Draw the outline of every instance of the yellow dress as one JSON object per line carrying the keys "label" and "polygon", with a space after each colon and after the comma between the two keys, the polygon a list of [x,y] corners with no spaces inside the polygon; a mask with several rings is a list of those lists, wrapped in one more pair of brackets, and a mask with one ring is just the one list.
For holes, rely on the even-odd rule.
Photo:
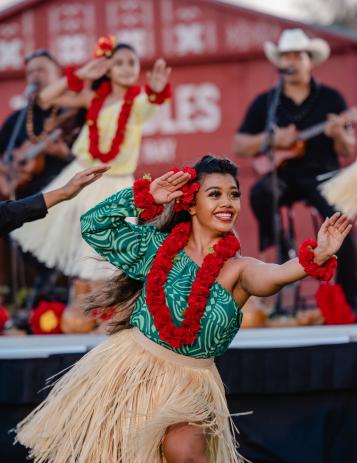
{"label": "yellow dress", "polygon": [[[139,157],[142,131],[143,124],[157,112],[158,106],[150,103],[146,94],[142,92],[135,99],[126,129],[125,138],[118,155],[114,160],[110,162],[111,168],[107,175],[111,176],[116,175],[133,175],[136,169]],[[103,108],[100,113],[98,118],[99,140],[99,144],[101,152],[106,152],[110,149],[112,141],[116,131],[118,118],[122,107],[122,101]],[[100,161],[93,159],[89,152],[89,132],[88,127],[86,124],[82,129],[72,148],[73,153],[83,166],[92,166],[100,164]]]}
{"label": "yellow dress", "polygon": [[[31,253],[48,267],[60,269],[65,275],[84,279],[97,280],[100,273],[101,278],[110,278],[115,268],[110,264],[98,261],[96,254],[82,239],[80,229],[80,219],[81,215],[109,196],[124,188],[132,186],[134,173],[138,162],[143,124],[158,112],[159,106],[150,102],[146,93],[143,91],[135,98],[126,128],[125,137],[118,155],[109,164],[111,168],[101,179],[85,188],[81,193],[71,200],[59,204],[50,210],[45,218],[40,221],[28,223],[12,233],[12,237],[17,240],[22,249]],[[92,158],[89,152],[89,143],[88,128],[86,124],[82,129],[72,148],[73,153],[77,158],[63,170],[55,180],[48,185],[44,191],[49,191],[62,187],[78,172],[101,163]],[[117,123],[123,101],[102,108],[99,114],[98,120],[99,134],[99,147],[102,152],[108,152],[117,128]]]}

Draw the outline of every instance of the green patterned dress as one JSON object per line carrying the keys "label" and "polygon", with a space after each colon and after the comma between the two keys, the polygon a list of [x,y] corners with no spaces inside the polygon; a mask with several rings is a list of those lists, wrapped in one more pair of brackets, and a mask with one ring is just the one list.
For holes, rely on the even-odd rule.
{"label": "green patterned dress", "polygon": [[[138,213],[134,201],[132,188],[127,188],[113,195],[90,210],[81,217],[82,235],[88,244],[94,248],[96,252],[130,277],[143,282],[143,289],[133,311],[130,321],[131,325],[138,328],[146,337],[158,344],[179,354],[196,358],[206,358],[218,356],[225,352],[239,329],[243,315],[230,293],[216,281],[211,288],[204,315],[201,320],[201,329],[196,341],[191,345],[187,345],[176,349],[161,340],[155,327],[146,303],[146,278],[158,249],[167,235],[159,231],[152,225],[135,225],[125,220],[129,217],[136,217]],[[167,303],[174,321],[178,326],[182,323],[184,310],[187,306],[187,299],[199,267],[181,250],[175,258],[173,267],[168,276],[165,288]]]}

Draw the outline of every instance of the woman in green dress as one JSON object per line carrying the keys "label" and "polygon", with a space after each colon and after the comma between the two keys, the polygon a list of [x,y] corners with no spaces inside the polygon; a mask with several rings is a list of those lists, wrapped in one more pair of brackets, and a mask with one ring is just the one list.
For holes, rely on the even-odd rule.
{"label": "woman in green dress", "polygon": [[[18,441],[30,448],[36,463],[160,463],[236,463],[245,461],[239,454],[221,380],[214,364],[214,357],[225,352],[239,329],[242,317],[241,308],[251,295],[266,296],[276,293],[281,287],[310,275],[325,280],[331,278],[336,262],[334,255],[351,228],[346,217],[336,214],[323,223],[316,241],[310,240],[302,244],[298,257],[281,265],[269,264],[241,255],[239,240],[232,231],[240,212],[240,193],[236,166],[228,160],[205,156],[193,168],[175,169],[152,181],[147,177],[136,181],[133,188],[121,190],[83,215],[81,220],[83,237],[97,252],[121,271],[105,292],[93,296],[87,310],[95,309],[98,316],[112,315],[112,335],[87,354],[57,382],[46,400],[18,426]],[[136,225],[125,219],[138,216],[150,222]]]}

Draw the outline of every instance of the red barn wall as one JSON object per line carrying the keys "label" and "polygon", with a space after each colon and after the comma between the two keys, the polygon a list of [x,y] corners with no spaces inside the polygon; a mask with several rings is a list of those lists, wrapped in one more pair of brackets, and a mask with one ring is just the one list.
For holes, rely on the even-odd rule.
{"label": "red barn wall", "polygon": [[[205,153],[223,154],[233,158],[231,150],[233,134],[240,123],[248,105],[255,96],[275,83],[277,76],[262,54],[262,43],[268,39],[275,41],[284,27],[297,27],[295,23],[207,0],[196,1],[176,0],[103,0],[27,0],[22,8],[14,8],[0,16],[0,98],[3,103],[0,107],[0,121],[17,105],[25,84],[23,76],[23,57],[38,47],[49,47],[63,64],[80,64],[90,58],[97,36],[110,32],[136,45],[141,55],[144,70],[159,56],[164,56],[173,67],[172,81],[175,89],[171,106],[164,108],[158,118],[146,126],[138,174],[149,171],[156,174],[173,165],[189,164]],[[350,104],[357,104],[357,89],[355,83],[357,68],[356,42],[321,30],[307,29],[310,35],[322,36],[332,44],[333,56],[315,71],[316,76],[325,83],[337,88],[343,93]],[[247,202],[249,189],[255,178],[248,161],[238,160],[243,193],[242,202],[242,215],[239,228],[244,245],[244,252],[253,254],[257,253],[256,226]],[[300,220],[300,236],[311,234],[309,220]],[[300,209],[300,217],[306,213]]]}

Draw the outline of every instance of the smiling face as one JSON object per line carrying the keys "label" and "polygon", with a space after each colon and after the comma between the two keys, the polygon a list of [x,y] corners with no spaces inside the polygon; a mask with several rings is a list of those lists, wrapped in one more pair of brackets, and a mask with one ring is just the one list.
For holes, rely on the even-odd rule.
{"label": "smiling face", "polygon": [[200,182],[200,189],[196,196],[196,205],[190,208],[190,212],[193,221],[197,221],[200,226],[207,229],[215,234],[227,233],[232,229],[238,217],[240,210],[240,193],[236,181],[232,175],[226,174],[212,173],[204,176]]}
{"label": "smiling face", "polygon": [[112,65],[109,74],[110,79],[115,83],[120,85],[124,87],[128,87],[134,85],[137,81],[139,77],[140,71],[140,63],[138,57],[134,52],[129,49],[125,48],[121,48],[114,53],[112,59]]}

